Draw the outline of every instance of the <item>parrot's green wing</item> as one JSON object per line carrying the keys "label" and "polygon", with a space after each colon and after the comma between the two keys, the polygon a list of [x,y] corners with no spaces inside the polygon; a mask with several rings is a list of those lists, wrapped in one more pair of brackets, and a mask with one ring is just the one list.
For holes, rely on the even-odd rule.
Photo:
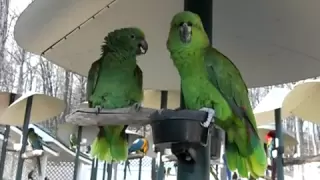
{"label": "parrot's green wing", "polygon": [[244,118],[250,121],[250,126],[255,130],[253,131],[257,134],[257,129],[255,120],[251,106],[248,96],[248,90],[246,85],[237,67],[233,64],[231,60],[215,49],[210,47],[207,51],[205,58],[205,62],[207,67],[209,78],[213,85],[217,88],[227,101],[234,113],[242,119]]}
{"label": "parrot's green wing", "polygon": [[92,107],[92,103],[89,100],[90,96],[94,93],[96,85],[98,81],[100,70],[101,60],[97,60],[92,64],[88,74],[87,87],[87,100],[90,108]]}
{"label": "parrot's green wing", "polygon": [[144,88],[143,87],[143,73],[139,66],[137,65],[134,71],[134,76],[135,76],[138,83],[140,89]]}
{"label": "parrot's green wing", "polygon": [[[255,118],[252,109],[249,99],[247,87],[239,71],[232,61],[217,50],[211,47],[206,50],[205,61],[209,78],[212,83],[220,92],[227,101],[230,107],[238,118],[237,118],[233,128],[231,132],[239,131],[235,136],[233,142],[228,142],[228,135],[230,135],[227,130],[226,143],[226,151],[227,163],[230,170],[235,170],[236,167],[242,177],[247,177],[249,172],[256,177],[262,176],[265,172],[267,163],[265,153],[258,134]],[[241,122],[238,121],[243,121],[245,126],[238,126]]]}

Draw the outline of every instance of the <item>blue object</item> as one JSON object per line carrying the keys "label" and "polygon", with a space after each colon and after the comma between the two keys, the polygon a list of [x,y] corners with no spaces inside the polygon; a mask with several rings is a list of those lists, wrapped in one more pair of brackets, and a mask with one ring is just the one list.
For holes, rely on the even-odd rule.
{"label": "blue object", "polygon": [[231,180],[231,172],[228,167],[227,164],[226,158],[224,153],[223,157],[224,165],[224,166],[226,169],[227,179],[230,180]]}
{"label": "blue object", "polygon": [[139,138],[135,140],[129,148],[128,150],[129,154],[133,152],[140,152],[144,154],[146,154],[149,148],[149,143],[147,139],[145,138]]}
{"label": "blue object", "polygon": [[28,131],[28,137],[31,133],[32,135],[30,136],[35,136],[38,138],[30,138],[30,140],[31,146],[33,150],[43,150],[43,145],[41,137],[37,134],[35,133],[34,128],[29,128]]}

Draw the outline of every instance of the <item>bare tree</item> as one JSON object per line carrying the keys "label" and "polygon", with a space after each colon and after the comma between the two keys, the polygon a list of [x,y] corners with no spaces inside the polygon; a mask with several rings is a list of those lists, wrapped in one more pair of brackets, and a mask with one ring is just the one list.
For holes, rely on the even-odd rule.
{"label": "bare tree", "polygon": [[10,1],[8,0],[0,0],[0,62],[1,64],[3,60],[4,62],[4,57],[5,47],[7,39],[8,29],[8,21],[9,9],[9,5]]}

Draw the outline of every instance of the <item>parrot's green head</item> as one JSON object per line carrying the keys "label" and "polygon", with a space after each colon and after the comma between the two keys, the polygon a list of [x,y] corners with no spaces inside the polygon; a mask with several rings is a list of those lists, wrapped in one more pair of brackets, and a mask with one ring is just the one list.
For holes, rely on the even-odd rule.
{"label": "parrot's green head", "polygon": [[183,11],[175,15],[172,20],[169,35],[167,42],[167,47],[168,49],[171,53],[177,51],[184,49],[191,49],[195,50],[200,49],[207,47],[210,43],[207,35],[202,24],[202,22],[200,18],[197,14],[187,11]]}
{"label": "parrot's green head", "polygon": [[105,52],[116,52],[125,53],[131,55],[141,55],[146,53],[148,49],[148,44],[145,38],[145,34],[144,33],[141,29],[133,27],[128,27],[130,28],[121,28],[109,33],[105,38],[105,45],[102,46],[102,51]]}

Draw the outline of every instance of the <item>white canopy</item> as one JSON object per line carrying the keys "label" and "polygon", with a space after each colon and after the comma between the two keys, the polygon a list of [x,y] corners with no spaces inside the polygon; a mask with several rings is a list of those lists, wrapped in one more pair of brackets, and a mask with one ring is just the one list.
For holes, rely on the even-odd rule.
{"label": "white canopy", "polygon": [[[119,27],[138,26],[144,30],[149,44],[149,52],[145,55],[138,59],[144,73],[144,89],[156,89],[179,90],[179,77],[170,59],[165,45],[171,19],[175,13],[183,10],[183,0],[95,0],[35,0],[20,16],[15,27],[15,39],[21,47],[36,54],[45,53],[44,57],[61,66],[86,76],[92,62],[100,56],[100,46],[104,37],[109,32]],[[320,35],[319,11],[320,1],[309,0],[301,1],[284,0],[280,1],[267,1],[245,0],[238,1],[230,0],[215,0],[213,4],[213,41],[216,47],[233,60],[240,70],[249,87],[254,87],[281,83],[303,79],[315,76],[320,74],[320,50]]]}
{"label": "white canopy", "polygon": [[[273,88],[261,101],[255,108],[254,111],[255,116],[258,127],[260,125],[264,125],[269,124],[274,122],[275,118],[274,111],[275,109],[282,108],[282,104],[285,98],[290,91],[289,89],[285,88]],[[286,118],[290,115],[288,111],[282,111],[281,116],[282,118]]]}
{"label": "white canopy", "polygon": [[9,106],[0,114],[0,122],[1,124],[5,124],[17,126],[22,126],[24,122],[25,113],[26,111],[27,101],[28,97],[33,96],[30,119],[30,123],[38,123],[47,120],[56,116],[63,112],[66,106],[63,100],[53,97],[33,92],[28,92],[30,93],[23,94],[21,97],[16,100]]}
{"label": "white canopy", "polygon": [[284,111],[289,112],[305,120],[315,123],[319,124],[320,120],[320,81],[318,80],[313,80],[296,85],[292,91],[288,94],[283,103],[283,109]]}

